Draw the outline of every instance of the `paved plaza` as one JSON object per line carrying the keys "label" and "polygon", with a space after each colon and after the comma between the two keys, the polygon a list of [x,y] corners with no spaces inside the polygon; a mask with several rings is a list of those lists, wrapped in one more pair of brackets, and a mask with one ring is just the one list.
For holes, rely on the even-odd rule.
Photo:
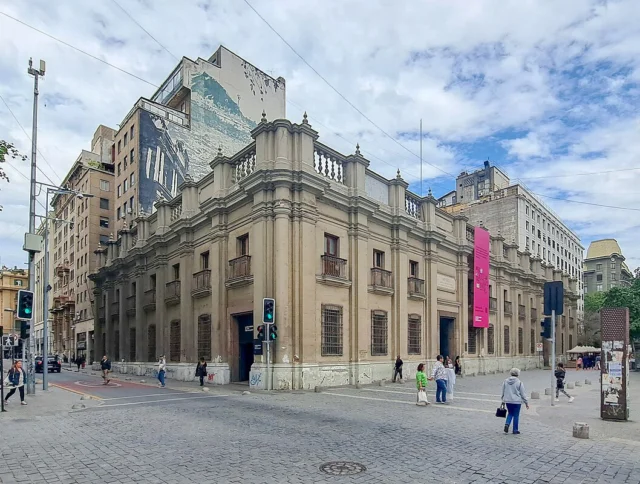
{"label": "paved plaza", "polygon": [[[446,406],[416,407],[414,382],[328,389],[320,393],[304,392],[242,394],[239,386],[218,387],[202,393],[196,384],[170,381],[168,391],[134,381],[111,388],[98,388],[100,379],[90,374],[65,372],[50,379],[59,385],[49,394],[31,398],[28,408],[13,404],[1,418],[0,473],[1,483],[233,483],[361,482],[382,483],[436,482],[445,483],[640,483],[640,423],[615,423],[599,421],[598,375],[594,372],[568,372],[567,382],[581,381],[583,385],[569,392],[577,397],[572,405],[564,398],[553,408],[543,390],[551,382],[549,371],[528,371],[520,375],[528,391],[541,391],[541,400],[535,400],[521,418],[521,435],[505,435],[495,414],[504,374],[459,378],[453,400]],[[576,420],[591,425],[591,440],[575,440],[570,433]],[[71,411],[71,405],[81,401],[73,387],[80,393],[96,393],[82,411]],[[632,373],[631,386],[636,397],[640,374]],[[631,417],[640,420],[640,405],[631,406]],[[434,401],[434,385],[430,382],[429,400]],[[47,405],[48,412],[37,411]]]}

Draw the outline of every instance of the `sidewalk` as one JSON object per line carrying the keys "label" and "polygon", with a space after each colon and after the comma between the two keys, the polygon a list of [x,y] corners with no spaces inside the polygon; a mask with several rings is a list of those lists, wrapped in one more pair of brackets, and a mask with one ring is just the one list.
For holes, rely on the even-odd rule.
{"label": "sidewalk", "polygon": [[9,401],[9,405],[5,407],[7,412],[0,413],[0,421],[30,420],[37,419],[44,417],[55,416],[75,411],[72,407],[77,404],[82,404],[88,407],[97,405],[99,402],[91,400],[86,400],[80,401],[80,395],[72,393],[56,387],[50,387],[48,391],[43,391],[41,385],[36,388],[36,395],[25,395],[26,406],[22,406],[20,403],[19,393],[14,394]]}

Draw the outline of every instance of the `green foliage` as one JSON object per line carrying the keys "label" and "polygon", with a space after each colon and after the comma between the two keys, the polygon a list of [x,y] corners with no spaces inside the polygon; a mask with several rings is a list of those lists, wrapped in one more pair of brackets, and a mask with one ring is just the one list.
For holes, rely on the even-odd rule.
{"label": "green foliage", "polygon": [[[13,144],[6,141],[0,139],[0,163],[4,163],[7,159],[8,156],[14,159],[20,159],[24,161],[28,158],[24,155],[21,155],[18,151]],[[0,180],[4,180],[9,181],[9,179],[5,172],[0,164]]]}
{"label": "green foliage", "polygon": [[589,293],[584,296],[584,309],[585,313],[596,313],[604,306],[605,302],[606,293],[602,292],[598,292],[594,293]]}
{"label": "green foliage", "polygon": [[634,339],[640,338],[640,279],[634,279],[633,284],[629,287],[615,287],[604,293],[604,306],[609,307],[629,307],[630,329],[631,338]]}

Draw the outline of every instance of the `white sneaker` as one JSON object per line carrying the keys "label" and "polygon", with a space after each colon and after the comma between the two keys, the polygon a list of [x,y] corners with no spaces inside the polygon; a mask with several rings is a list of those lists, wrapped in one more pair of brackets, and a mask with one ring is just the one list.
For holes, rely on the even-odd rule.
{"label": "white sneaker", "polygon": [[24,401],[22,401],[21,404],[22,405],[26,406],[28,404]]}
{"label": "white sneaker", "polygon": [[569,403],[572,403],[574,401],[574,397],[570,397],[569,399]]}
{"label": "white sneaker", "polygon": [[556,396],[555,401],[558,402],[559,400],[558,396],[557,398]]}

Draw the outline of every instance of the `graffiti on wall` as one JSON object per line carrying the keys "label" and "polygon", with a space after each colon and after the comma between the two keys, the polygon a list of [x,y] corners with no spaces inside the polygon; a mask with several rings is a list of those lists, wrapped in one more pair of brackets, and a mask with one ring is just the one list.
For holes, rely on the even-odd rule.
{"label": "graffiti on wall", "polygon": [[251,387],[258,386],[262,383],[262,373],[260,372],[256,372],[251,375],[250,381],[250,385]]}

